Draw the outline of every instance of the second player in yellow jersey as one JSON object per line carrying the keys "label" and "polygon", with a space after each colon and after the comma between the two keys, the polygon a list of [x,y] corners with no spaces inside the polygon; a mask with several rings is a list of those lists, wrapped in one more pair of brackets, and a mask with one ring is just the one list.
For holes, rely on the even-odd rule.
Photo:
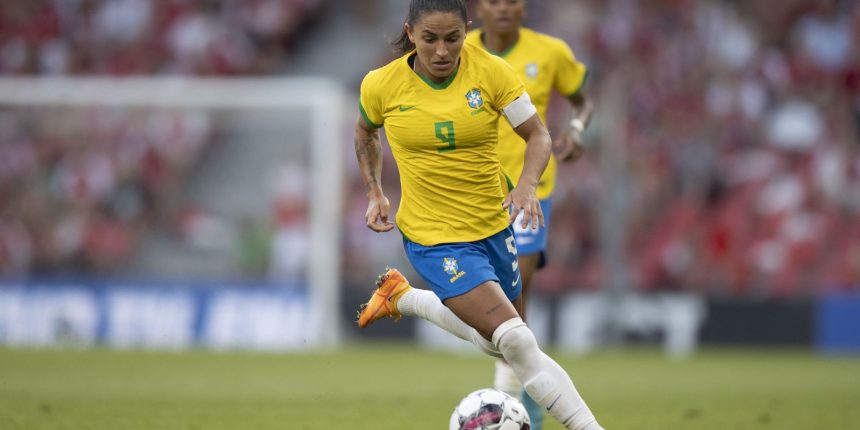
{"label": "second player in yellow jersey", "polygon": [[[587,67],[577,60],[566,43],[562,40],[521,27],[519,31],[519,38],[513,46],[502,52],[494,52],[485,45],[481,37],[482,31],[478,29],[470,32],[466,39],[467,44],[473,44],[499,56],[509,63],[522,81],[543,122],[546,123],[546,116],[552,90],[554,89],[567,98],[578,93],[584,84],[587,76]],[[522,168],[523,156],[525,145],[523,141],[509,125],[500,122],[498,155],[503,167],[515,183]],[[556,160],[552,157],[542,177],[537,190],[538,198],[543,199],[548,198],[554,189],[557,171]]]}
{"label": "second player in yellow jersey", "polygon": [[[571,103],[573,114],[570,127],[558,136],[554,143],[555,151],[560,160],[575,160],[583,151],[581,134],[591,117],[591,104],[582,91],[587,75],[587,68],[576,59],[571,50],[564,41],[521,26],[527,11],[526,0],[478,0],[477,10],[482,22],[482,28],[470,32],[467,36],[467,44],[471,43],[506,60],[513,68],[524,83],[544,123],[552,91],[556,90]],[[519,267],[523,285],[522,298],[525,308],[529,299],[533,274],[546,263],[545,254],[548,236],[547,228],[529,229],[519,228],[515,222],[514,227]],[[498,154],[504,168],[517,184],[520,179],[516,173],[520,171],[526,145],[513,129],[500,122]],[[547,227],[551,222],[551,205],[557,172],[556,159],[552,157],[538,184],[537,193]],[[496,388],[518,397],[523,389],[514,371],[501,359],[497,362],[494,384]],[[543,408],[528,395],[523,394],[522,400],[532,420],[532,430],[542,430]]]}

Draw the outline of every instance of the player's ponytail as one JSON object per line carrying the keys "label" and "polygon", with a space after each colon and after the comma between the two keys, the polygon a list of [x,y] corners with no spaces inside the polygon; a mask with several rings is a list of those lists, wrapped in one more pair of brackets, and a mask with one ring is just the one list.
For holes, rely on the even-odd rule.
{"label": "player's ponytail", "polygon": [[[411,0],[407,17],[405,22],[409,24],[413,29],[420,16],[429,12],[453,12],[460,15],[464,23],[468,23],[467,9],[464,0]],[[407,53],[415,49],[415,45],[409,38],[405,29],[403,29],[399,37],[392,44],[395,48],[396,52],[403,54]]]}

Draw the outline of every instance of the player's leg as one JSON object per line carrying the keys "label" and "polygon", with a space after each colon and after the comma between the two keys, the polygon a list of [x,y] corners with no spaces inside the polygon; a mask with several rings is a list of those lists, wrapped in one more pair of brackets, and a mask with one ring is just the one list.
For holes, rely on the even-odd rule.
{"label": "player's leg", "polygon": [[[526,317],[526,309],[530,294],[533,275],[542,267],[545,261],[545,252],[547,240],[547,230],[550,224],[551,214],[551,198],[540,200],[541,206],[545,221],[545,226],[534,229],[521,227],[521,214],[513,225],[517,255],[522,282],[522,308],[520,314],[524,321],[528,321]],[[531,430],[542,430],[544,410],[523,390],[522,385],[511,367],[504,360],[498,359],[495,367],[494,384],[495,388],[521,399],[531,419]]]}
{"label": "player's leg", "polygon": [[[580,396],[566,372],[553,360],[541,351],[533,334],[519,317],[505,322],[494,330],[492,340],[525,388],[527,392],[542,408],[546,408],[552,416],[569,428],[582,429],[597,429],[601,428]],[[514,244],[513,231],[509,229],[484,241],[485,250],[495,270],[500,284],[508,298],[521,296],[521,287],[518,283],[522,278],[517,260],[518,249]],[[458,311],[452,308],[455,313],[462,317]]]}
{"label": "player's leg", "polygon": [[[523,401],[531,420],[532,430],[540,430],[542,424],[543,410],[523,392],[523,387],[515,372],[504,360],[500,358],[495,362],[494,385],[495,388]],[[517,259],[522,281],[522,292],[518,300],[519,306],[515,305],[521,318],[526,322],[526,308],[529,295],[530,281],[540,259],[540,254],[532,254],[530,255],[518,255]]]}
{"label": "player's leg", "polygon": [[518,318],[518,313],[512,303],[505,295],[498,283],[494,281],[487,281],[465,293],[445,300],[444,305],[448,308],[466,324],[474,329],[487,340],[491,340],[495,329],[503,323],[513,318]]}
{"label": "player's leg", "polygon": [[402,274],[396,269],[389,268],[378,278],[377,287],[369,301],[362,306],[358,314],[358,328],[364,328],[380,318],[390,317],[399,320],[403,315],[419,317],[429,321],[460,338],[472,342],[483,352],[495,357],[502,357],[493,344],[461,320],[443,304],[441,300],[431,291],[413,288]]}
{"label": "player's leg", "polygon": [[[541,430],[543,411],[535,402],[528,397],[527,393],[523,393],[523,387],[512,368],[502,359],[498,359],[495,366],[494,381],[494,387],[516,398],[521,398],[531,418],[532,430]],[[542,256],[539,252],[526,255],[518,255],[517,259],[522,281],[522,293],[519,299],[519,306],[515,306],[521,318],[527,322],[526,311],[532,277],[538,267],[538,263],[542,260]]]}
{"label": "player's leg", "polygon": [[485,336],[489,333],[493,343],[521,380],[525,381],[524,385],[529,394],[556,419],[568,429],[579,430],[601,430],[590,410],[580,396],[566,372],[553,360],[539,349],[533,334],[518,315],[513,305],[505,295],[498,283],[489,281],[464,294],[447,299],[443,302],[463,321]]}
{"label": "player's leg", "polygon": [[567,372],[556,362],[539,348],[533,334],[521,319],[515,318],[505,322],[494,331],[492,341],[523,383],[524,388],[531,398],[568,429],[581,430],[601,430],[602,428],[577,390]]}
{"label": "player's leg", "polygon": [[462,294],[489,279],[495,279],[494,269],[487,260],[481,245],[473,243],[460,243],[431,246],[424,246],[404,239],[404,248],[411,264],[434,291],[430,291],[412,288],[400,272],[390,268],[382,276],[377,289],[359,313],[358,325],[362,328],[376,320],[385,317],[399,318],[403,315],[420,317],[429,321],[460,338],[471,342],[484,352],[494,357],[502,357],[489,340],[490,334],[482,335],[461,320],[442,303],[444,299]]}
{"label": "player's leg", "polygon": [[[513,369],[502,359],[497,359],[495,364],[494,383],[495,388],[521,400],[530,418],[532,430],[543,430],[544,409],[525,392],[522,384]],[[526,313],[527,301],[530,296],[531,280],[543,259],[542,252],[535,252],[527,255],[519,255],[518,259],[522,282],[522,309],[519,315],[526,321]]]}

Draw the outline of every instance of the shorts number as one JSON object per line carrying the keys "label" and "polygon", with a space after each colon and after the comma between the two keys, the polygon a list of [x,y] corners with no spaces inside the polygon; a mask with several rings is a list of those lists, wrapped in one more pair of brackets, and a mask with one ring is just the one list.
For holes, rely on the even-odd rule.
{"label": "shorts number", "polygon": [[439,153],[443,153],[451,151],[455,149],[455,134],[453,121],[435,122],[435,133],[437,138],[447,145],[436,149]]}
{"label": "shorts number", "polygon": [[[507,247],[508,251],[515,256],[517,255],[517,250],[514,243],[515,239],[514,236],[510,236],[505,240]],[[515,272],[518,268],[518,259],[517,261],[516,257],[512,263],[512,268]]]}

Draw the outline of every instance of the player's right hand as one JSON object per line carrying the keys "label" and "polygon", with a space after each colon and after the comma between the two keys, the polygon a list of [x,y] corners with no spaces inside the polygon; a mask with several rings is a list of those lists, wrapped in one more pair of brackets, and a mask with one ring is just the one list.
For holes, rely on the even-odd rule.
{"label": "player's right hand", "polygon": [[367,227],[376,232],[386,232],[391,230],[394,228],[394,224],[388,221],[388,217],[390,206],[389,200],[383,194],[369,196],[369,201],[367,210],[365,216]]}
{"label": "player's right hand", "polygon": [[536,196],[536,192],[534,186],[527,186],[518,184],[505,198],[502,205],[503,209],[510,211],[509,223],[513,224],[522,212],[521,223],[520,227],[524,230],[530,226],[532,230],[545,226],[544,217],[539,201]]}

